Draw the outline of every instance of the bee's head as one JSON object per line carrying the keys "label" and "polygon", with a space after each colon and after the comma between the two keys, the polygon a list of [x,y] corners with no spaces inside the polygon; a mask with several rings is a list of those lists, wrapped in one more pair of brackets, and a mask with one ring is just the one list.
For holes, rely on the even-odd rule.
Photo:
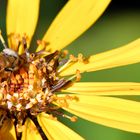
{"label": "bee's head", "polygon": [[16,52],[13,50],[9,48],[5,48],[4,50],[3,48],[3,53],[6,55],[13,56],[17,58],[18,58],[18,56],[17,52]]}

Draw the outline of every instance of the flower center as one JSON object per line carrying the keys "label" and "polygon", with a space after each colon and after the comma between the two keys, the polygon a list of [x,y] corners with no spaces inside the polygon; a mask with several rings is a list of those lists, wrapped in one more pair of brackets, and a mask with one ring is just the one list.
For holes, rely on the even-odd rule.
{"label": "flower center", "polygon": [[[10,118],[15,124],[17,133],[22,132],[22,127],[27,117],[31,118],[36,117],[39,113],[44,112],[48,113],[51,116],[57,117],[58,115],[69,119],[72,121],[77,121],[75,116],[72,117],[68,116],[61,111],[60,112],[60,108],[64,107],[68,107],[67,100],[78,100],[76,96],[72,96],[66,95],[65,97],[61,97],[57,96],[57,92],[66,87],[71,85],[74,78],[78,80],[80,79],[80,75],[78,69],[75,75],[69,78],[60,77],[59,74],[62,70],[66,68],[69,63],[77,61],[77,58],[70,56],[70,59],[64,59],[64,55],[67,53],[56,51],[54,53],[50,53],[43,50],[35,53],[29,53],[27,46],[26,39],[24,36],[21,41],[18,41],[23,47],[24,52],[20,54],[11,49],[7,47],[0,33],[0,38],[5,48],[0,54],[0,128],[5,120]],[[80,60],[81,58],[80,54],[79,56]]]}

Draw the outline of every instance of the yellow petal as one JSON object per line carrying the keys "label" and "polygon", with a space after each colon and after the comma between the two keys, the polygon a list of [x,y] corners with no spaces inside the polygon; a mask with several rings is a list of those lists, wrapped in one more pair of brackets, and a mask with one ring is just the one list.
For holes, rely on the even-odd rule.
{"label": "yellow petal", "polygon": [[[20,34],[22,37],[25,33],[29,38],[29,40],[28,44],[30,42],[36,27],[38,18],[39,10],[39,0],[8,0],[7,13],[6,21],[7,31],[7,35],[9,35],[9,38],[13,33],[18,34]],[[13,44],[13,43],[9,41],[9,46],[11,47],[15,47],[11,45]],[[12,48],[15,50],[16,50],[16,48]]]}
{"label": "yellow petal", "polygon": [[[68,1],[65,7],[64,7],[56,18],[43,38],[43,40],[47,41],[50,44],[46,47],[53,51],[62,49],[63,48],[74,40],[90,27],[100,16],[109,4],[110,0],[91,0],[87,1],[83,0],[71,0],[69,1]],[[37,51],[41,50],[41,47],[39,47]]]}
{"label": "yellow petal", "polygon": [[42,139],[37,129],[36,128],[36,127],[33,122],[29,119],[27,117],[25,124],[24,131],[22,133],[22,140],[42,140]]}
{"label": "yellow petal", "polygon": [[70,140],[83,140],[83,138],[69,128],[60,122],[54,119],[50,119],[48,115],[44,113],[43,113],[38,116],[38,120],[43,130],[47,136],[50,140],[65,140],[63,139]]}
{"label": "yellow petal", "polygon": [[13,124],[10,120],[6,120],[3,125],[1,129],[0,127],[0,140],[16,140],[15,128]]}
{"label": "yellow petal", "polygon": [[64,90],[62,90],[62,92],[77,93],[85,95],[140,95],[140,83],[126,82],[77,82],[79,83],[75,83],[70,87]]}
{"label": "yellow petal", "polygon": [[74,74],[77,69],[79,69],[81,73],[82,72],[86,72],[95,71],[99,70],[112,68],[115,67],[122,66],[126,65],[140,62],[140,39],[138,39],[130,43],[119,48],[118,48],[101,53],[94,55],[89,58],[89,63],[87,64],[81,63],[83,62],[78,62],[72,65],[60,73],[61,75],[61,76]]}
{"label": "yellow petal", "polygon": [[69,107],[64,109],[80,117],[96,123],[98,123],[107,126],[123,130],[138,133],[140,133],[140,119],[139,121],[140,115],[140,102],[138,102],[122,99],[110,97],[95,96],[77,95],[76,95],[79,99],[79,101],[69,101]]}

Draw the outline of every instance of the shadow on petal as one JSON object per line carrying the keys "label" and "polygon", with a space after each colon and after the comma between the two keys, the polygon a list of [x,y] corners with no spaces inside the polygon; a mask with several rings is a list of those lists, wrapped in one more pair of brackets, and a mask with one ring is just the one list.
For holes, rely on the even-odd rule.
{"label": "shadow on petal", "polygon": [[6,120],[3,125],[0,129],[0,140],[15,140],[16,139],[15,130],[14,126],[10,120]]}

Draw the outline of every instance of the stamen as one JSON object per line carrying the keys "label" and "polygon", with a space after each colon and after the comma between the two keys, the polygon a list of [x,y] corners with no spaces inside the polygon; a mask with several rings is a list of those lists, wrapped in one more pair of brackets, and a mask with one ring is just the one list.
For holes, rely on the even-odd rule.
{"label": "stamen", "polygon": [[47,46],[48,44],[49,46],[49,42],[47,42],[43,40],[37,40],[37,44],[43,46],[41,47],[43,51]]}
{"label": "stamen", "polygon": [[80,71],[78,70],[76,70],[76,74],[67,79],[69,81],[71,81],[76,78],[76,81],[80,81],[81,77]]}
{"label": "stamen", "polygon": [[8,48],[3,37],[1,33],[1,29],[0,31],[0,39],[4,47],[4,48]]}
{"label": "stamen", "polygon": [[57,110],[55,111],[53,111],[53,115],[51,114],[50,113],[49,118],[53,120],[57,120],[57,117],[53,117],[56,116],[61,116],[61,117],[69,119],[71,122],[76,122],[77,121],[77,117],[75,116],[71,116],[67,115],[62,112],[60,112]]}
{"label": "stamen", "polygon": [[68,59],[64,59],[59,62],[59,66],[62,66],[68,62]]}
{"label": "stamen", "polygon": [[63,50],[60,54],[61,59],[62,58],[65,58],[68,54],[69,53],[68,50]]}
{"label": "stamen", "polygon": [[69,59],[63,66],[59,68],[57,72],[59,73],[67,67],[72,61]]}
{"label": "stamen", "polygon": [[[70,55],[69,59],[68,60],[66,59],[65,58],[64,65],[59,68],[57,72],[59,73],[65,69],[71,64],[69,63],[74,64],[76,62],[81,62],[86,64],[90,61],[88,59],[90,58],[86,58],[82,55],[84,54],[79,53],[81,54],[78,54],[78,57],[73,56],[75,55]],[[60,66],[62,62],[63,64],[63,60],[61,63],[60,61]]]}
{"label": "stamen", "polygon": [[22,43],[21,45],[22,39],[20,35],[15,33],[12,33],[8,35],[8,40],[12,49],[17,52],[19,51],[20,53],[21,49],[23,53],[24,50],[21,48],[23,48]]}
{"label": "stamen", "polygon": [[61,115],[65,118],[66,118],[72,121],[72,122],[76,122],[77,121],[77,117],[75,116],[73,116],[71,117],[65,114]]}
{"label": "stamen", "polygon": [[89,57],[87,57],[87,58],[82,55],[84,54],[79,53],[78,56],[78,61],[84,63],[84,64],[88,64],[89,62]]}

